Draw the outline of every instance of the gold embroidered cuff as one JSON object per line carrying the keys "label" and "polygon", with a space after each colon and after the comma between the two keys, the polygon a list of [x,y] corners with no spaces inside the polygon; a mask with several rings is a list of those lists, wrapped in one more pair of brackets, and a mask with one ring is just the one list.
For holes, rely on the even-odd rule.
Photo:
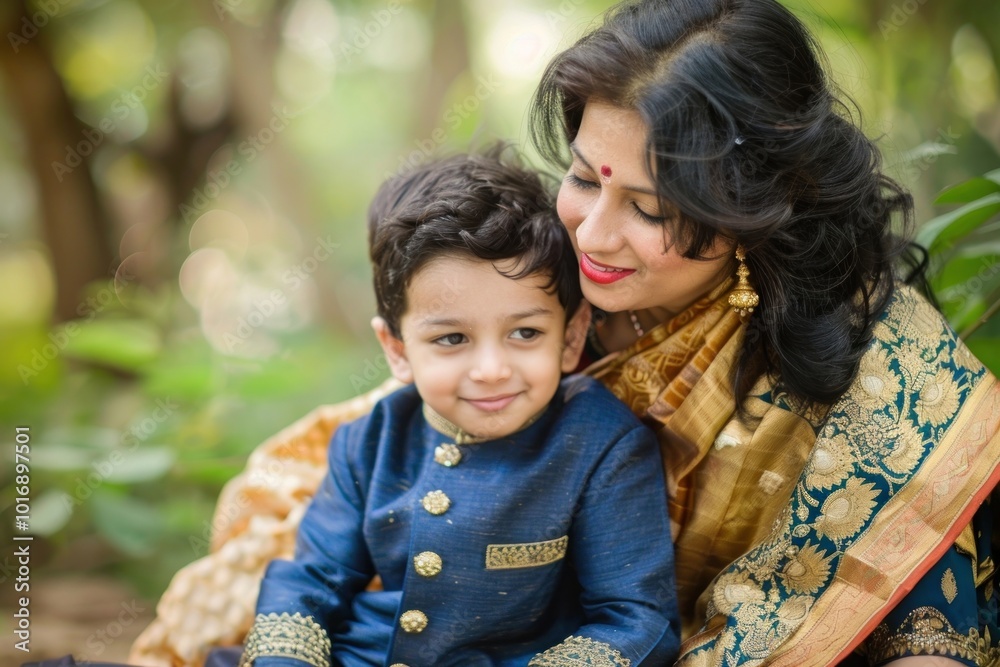
{"label": "gold embroidered cuff", "polygon": [[585,637],[570,636],[561,643],[535,656],[529,663],[528,667],[579,667],[585,665],[592,667],[630,667],[632,661],[623,657],[620,652],[614,649],[608,644]]}
{"label": "gold embroidered cuff", "polygon": [[487,546],[485,564],[487,570],[511,569],[541,566],[557,561],[565,557],[568,544],[568,537],[564,536],[556,539],[539,542],[516,544],[492,544]]}
{"label": "gold embroidered cuff", "polygon": [[310,616],[304,617],[299,613],[292,615],[271,613],[266,615],[258,614],[247,637],[243,655],[238,667],[251,667],[257,658],[268,657],[285,657],[297,659],[316,667],[330,667],[331,643],[326,631]]}

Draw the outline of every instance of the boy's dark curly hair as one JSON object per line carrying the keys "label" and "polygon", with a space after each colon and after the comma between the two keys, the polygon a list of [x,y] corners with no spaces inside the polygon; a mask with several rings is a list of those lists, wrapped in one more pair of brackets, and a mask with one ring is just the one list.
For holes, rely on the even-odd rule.
{"label": "boy's dark curly hair", "polygon": [[406,289],[415,274],[430,260],[444,256],[465,256],[493,262],[516,259],[516,266],[500,273],[514,280],[536,274],[548,277],[545,289],[554,290],[569,319],[582,300],[577,269],[577,261],[568,235],[555,213],[552,193],[537,173],[522,166],[508,145],[498,144],[479,154],[464,154],[424,164],[389,178],[379,189],[368,211],[369,243],[378,313],[386,322],[393,335],[400,337],[400,321],[407,308]]}

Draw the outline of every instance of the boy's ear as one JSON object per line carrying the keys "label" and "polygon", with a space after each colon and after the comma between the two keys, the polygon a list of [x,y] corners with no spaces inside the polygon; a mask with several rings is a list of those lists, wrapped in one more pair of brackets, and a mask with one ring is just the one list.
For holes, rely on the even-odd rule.
{"label": "boy's ear", "polygon": [[591,320],[591,305],[585,300],[581,300],[580,305],[567,324],[565,334],[561,363],[561,370],[565,373],[570,373],[576,369],[585,343],[587,333]]}
{"label": "boy's ear", "polygon": [[413,376],[412,369],[406,356],[404,342],[393,335],[387,323],[383,318],[376,316],[371,321],[371,325],[382,348],[393,375],[397,380],[408,384],[413,382]]}

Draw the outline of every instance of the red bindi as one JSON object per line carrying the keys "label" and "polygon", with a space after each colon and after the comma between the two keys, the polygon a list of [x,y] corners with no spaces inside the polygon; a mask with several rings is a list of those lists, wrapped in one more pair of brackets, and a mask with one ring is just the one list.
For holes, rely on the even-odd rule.
{"label": "red bindi", "polygon": [[600,174],[602,179],[605,183],[609,183],[612,173],[612,169],[607,165],[602,165],[600,169]]}

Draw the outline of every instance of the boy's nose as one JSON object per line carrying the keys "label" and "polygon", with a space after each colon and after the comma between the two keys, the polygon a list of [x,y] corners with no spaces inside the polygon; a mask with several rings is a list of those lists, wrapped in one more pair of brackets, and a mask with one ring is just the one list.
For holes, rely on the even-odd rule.
{"label": "boy's nose", "polygon": [[507,379],[511,376],[511,369],[504,353],[495,347],[491,346],[482,350],[477,354],[474,366],[471,370],[470,376],[473,381],[494,383]]}

